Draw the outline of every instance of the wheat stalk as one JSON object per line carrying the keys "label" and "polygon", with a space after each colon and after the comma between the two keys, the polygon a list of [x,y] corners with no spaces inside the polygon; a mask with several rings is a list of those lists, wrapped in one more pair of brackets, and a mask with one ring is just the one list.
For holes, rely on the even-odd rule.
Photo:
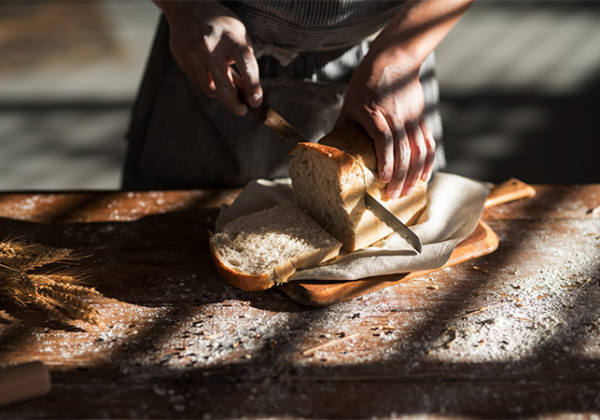
{"label": "wheat stalk", "polygon": [[53,248],[37,244],[27,244],[12,242],[4,242],[0,248],[0,264],[4,265],[16,270],[27,272],[43,266],[55,263],[73,261],[72,250],[61,248]]}
{"label": "wheat stalk", "polygon": [[37,270],[47,268],[51,265],[77,261],[78,257],[73,256],[73,250],[62,248],[55,248],[39,244],[33,244],[20,241],[1,241],[0,246],[0,297],[23,307],[28,307],[46,312],[53,319],[64,322],[75,320],[81,320],[91,323],[96,323],[97,311],[86,300],[102,296],[99,292],[83,283],[81,273],[68,268],[55,268],[51,271],[37,272]]}

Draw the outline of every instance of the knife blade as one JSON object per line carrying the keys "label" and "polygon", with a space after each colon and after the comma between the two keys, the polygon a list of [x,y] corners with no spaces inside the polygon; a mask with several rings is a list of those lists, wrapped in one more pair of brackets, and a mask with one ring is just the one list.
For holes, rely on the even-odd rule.
{"label": "knife blade", "polygon": [[256,118],[260,122],[271,129],[292,146],[302,142],[309,142],[309,140],[289,123],[278,113],[271,107],[266,98],[263,97],[262,103],[257,107],[251,107],[248,103],[244,94],[243,87],[243,82],[241,76],[235,66],[230,66],[229,70],[235,85],[239,88],[238,92],[238,96],[240,100]]}
{"label": "knife blade", "polygon": [[273,110],[264,97],[261,105],[255,108],[248,106],[250,111],[258,120],[271,129],[292,146],[302,142],[308,142],[308,140],[297,130],[283,118],[280,114]]}
{"label": "knife blade", "polygon": [[[250,112],[261,122],[266,126],[270,128],[292,146],[302,142],[311,142],[305,137],[270,106],[265,97],[260,106],[254,108],[248,105],[242,93],[240,96],[240,100],[247,105]],[[422,249],[422,244],[419,237],[376,199],[365,190],[365,205],[374,215],[402,237],[414,248],[417,253],[421,253]],[[236,85],[241,86],[241,78],[236,70],[231,68],[233,78]]]}
{"label": "knife blade", "polygon": [[366,193],[364,198],[366,207],[379,219],[391,228],[409,243],[419,255],[422,250],[422,243],[420,238],[391,212],[369,193]]}

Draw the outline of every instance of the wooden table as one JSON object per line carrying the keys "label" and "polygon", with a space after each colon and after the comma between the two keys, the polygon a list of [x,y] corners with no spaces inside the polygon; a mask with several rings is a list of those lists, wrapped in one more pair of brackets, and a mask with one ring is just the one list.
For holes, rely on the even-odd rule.
{"label": "wooden table", "polygon": [[578,186],[536,186],[537,197],[486,210],[484,219],[500,237],[500,249],[490,255],[326,308],[306,308],[276,290],[248,294],[226,285],[213,269],[208,256],[207,233],[222,203],[231,202],[237,191],[99,192],[56,194],[0,193],[0,232],[52,246],[72,248],[88,256],[79,264],[90,273],[89,282],[106,297],[97,301],[102,325],[56,324],[35,313],[9,306],[0,312],[0,366],[40,359],[51,368],[52,391],[42,398],[0,407],[0,418],[131,417],[139,418],[306,417],[388,417],[404,415],[511,417],[600,413],[600,213],[600,185]]}

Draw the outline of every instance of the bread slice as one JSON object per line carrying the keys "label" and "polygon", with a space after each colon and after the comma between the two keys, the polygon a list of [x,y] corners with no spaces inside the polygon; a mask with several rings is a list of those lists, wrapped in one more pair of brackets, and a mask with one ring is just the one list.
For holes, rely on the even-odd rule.
{"label": "bread slice", "polygon": [[210,236],[211,254],[217,269],[227,282],[234,286],[247,291],[265,290],[277,283],[284,283],[297,269],[314,266],[337,256],[342,244],[330,235],[290,200],[271,208],[238,218],[224,226],[223,231]]}
{"label": "bread slice", "polygon": [[377,161],[372,140],[360,126],[354,125],[328,134],[317,143],[301,143],[293,147],[289,170],[295,198],[298,205],[333,236],[342,242],[344,250],[350,252],[366,247],[389,235],[392,230],[368,210],[364,202],[365,190],[383,203],[383,205],[407,225],[414,224],[426,206],[427,198],[427,183],[420,181],[415,191],[408,196],[388,201],[385,190],[387,185],[377,179]]}

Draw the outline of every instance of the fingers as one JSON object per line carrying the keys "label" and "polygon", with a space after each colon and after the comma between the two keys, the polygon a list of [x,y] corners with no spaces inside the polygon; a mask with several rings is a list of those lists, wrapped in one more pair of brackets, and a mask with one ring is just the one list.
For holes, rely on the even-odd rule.
{"label": "fingers", "polygon": [[198,61],[194,67],[194,71],[195,69],[193,80],[201,89],[207,96],[212,97],[216,97],[216,88],[209,71],[207,67],[202,63]]}
{"label": "fingers", "polygon": [[[181,69],[206,95],[220,100],[230,111],[239,116],[243,116],[247,111],[246,103],[257,107],[262,101],[262,90],[260,86],[258,65],[243,23],[226,7],[212,1],[210,5],[199,7],[199,13],[177,13],[167,14],[170,30],[169,45],[174,58]],[[240,74],[240,78],[234,82],[231,72],[231,64],[236,64]],[[245,96],[240,98],[238,94],[243,92]]]}
{"label": "fingers", "polygon": [[393,135],[385,118],[378,111],[363,118],[359,122],[373,140],[377,158],[379,179],[386,183],[391,181],[394,170],[394,140]]}
{"label": "fingers", "polygon": [[426,122],[422,121],[419,123],[408,123],[401,127],[394,130],[394,171],[386,190],[389,199],[393,199],[410,195],[416,187],[419,180],[428,181],[431,176],[435,154],[435,142]]}
{"label": "fingers", "polygon": [[411,156],[411,147],[409,141],[408,133],[403,125],[399,125],[394,131],[394,171],[392,175],[392,178],[386,189],[388,198],[393,199],[399,198],[403,191],[403,187],[409,172],[409,168]]}
{"label": "fingers", "polygon": [[[246,44],[235,44],[224,54],[214,57],[213,63],[209,67],[210,75],[214,84],[214,91],[213,95],[222,101],[226,107],[236,115],[241,116],[245,115],[247,111],[246,105],[242,103],[238,94],[238,89],[242,89],[246,99],[246,103],[253,107],[259,106],[262,102],[263,95],[259,77],[259,67],[251,47]],[[234,76],[239,80],[235,80],[230,64],[236,64],[240,74]],[[210,84],[207,90],[210,91]]]}
{"label": "fingers", "polygon": [[410,123],[406,125],[410,148],[410,155],[408,171],[406,177],[401,194],[404,196],[410,195],[415,188],[419,179],[421,178],[425,164],[426,156],[426,149],[424,137],[420,125],[417,123]]}
{"label": "fingers", "polygon": [[247,110],[246,106],[240,102],[237,94],[237,90],[230,73],[228,62],[222,57],[218,57],[209,68],[210,73],[215,86],[215,93],[217,98],[222,101],[225,106],[233,113],[238,116],[242,116],[246,114]]}
{"label": "fingers", "polygon": [[359,121],[373,140],[378,162],[378,174],[381,181],[388,184],[386,191],[388,198],[393,199],[409,195],[414,191],[419,180],[428,181],[431,176],[435,154],[435,142],[431,133],[425,122],[400,124],[391,129],[391,123],[380,113],[374,112],[360,121]]}
{"label": "fingers", "polygon": [[426,155],[425,162],[421,179],[422,181],[427,182],[430,180],[433,170],[433,166],[435,155],[436,144],[432,134],[428,126],[425,121],[422,121],[420,125],[424,137],[426,150]]}
{"label": "fingers", "polygon": [[260,85],[258,64],[252,49],[248,44],[239,46],[234,51],[234,56],[235,62],[241,74],[243,89],[246,96],[247,103],[252,107],[256,107],[260,105],[262,101],[262,89]]}

